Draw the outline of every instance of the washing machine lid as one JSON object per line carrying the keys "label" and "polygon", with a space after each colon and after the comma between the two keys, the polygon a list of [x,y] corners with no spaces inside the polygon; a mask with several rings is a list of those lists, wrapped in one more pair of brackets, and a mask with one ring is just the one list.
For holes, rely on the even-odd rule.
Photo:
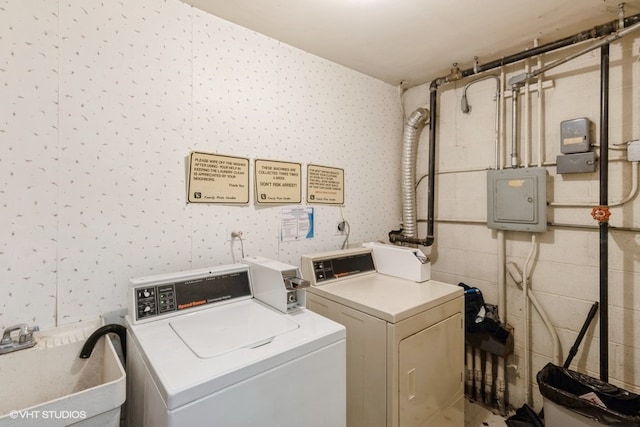
{"label": "washing machine lid", "polygon": [[212,358],[242,348],[253,348],[270,343],[277,336],[299,328],[298,324],[289,318],[285,317],[278,313],[259,304],[240,305],[232,304],[226,306],[222,306],[214,310],[207,310],[194,313],[190,315],[175,318],[169,322],[170,326],[181,340],[186,344],[198,358]]}

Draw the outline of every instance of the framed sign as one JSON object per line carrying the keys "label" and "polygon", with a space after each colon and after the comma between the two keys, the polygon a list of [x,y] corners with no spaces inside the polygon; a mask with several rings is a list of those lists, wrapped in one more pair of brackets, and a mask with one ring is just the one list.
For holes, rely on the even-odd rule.
{"label": "framed sign", "polygon": [[299,204],[302,200],[301,177],[301,164],[296,163],[283,162],[255,159],[255,196],[257,204]]}
{"label": "framed sign", "polygon": [[309,164],[307,168],[307,203],[338,205],[344,205],[344,170],[342,169],[316,165]]}
{"label": "framed sign", "polygon": [[195,203],[249,204],[249,159],[222,155],[198,152],[191,152],[189,161],[188,182],[188,202]]}

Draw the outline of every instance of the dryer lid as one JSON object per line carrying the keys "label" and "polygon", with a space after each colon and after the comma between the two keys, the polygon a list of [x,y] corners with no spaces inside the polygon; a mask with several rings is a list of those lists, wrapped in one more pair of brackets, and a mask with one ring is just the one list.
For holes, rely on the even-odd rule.
{"label": "dryer lid", "polygon": [[276,337],[299,328],[297,323],[277,312],[258,303],[239,306],[235,304],[219,307],[214,310],[205,310],[171,320],[169,324],[177,335],[196,356],[202,359],[212,358],[242,348],[255,348],[269,343]]}

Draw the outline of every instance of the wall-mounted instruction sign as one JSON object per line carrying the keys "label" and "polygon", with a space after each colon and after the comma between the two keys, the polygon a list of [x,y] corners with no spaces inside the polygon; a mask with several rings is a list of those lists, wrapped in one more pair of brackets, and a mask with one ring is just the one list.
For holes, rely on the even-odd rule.
{"label": "wall-mounted instruction sign", "polygon": [[244,158],[197,152],[191,152],[190,157],[188,179],[188,202],[195,203],[249,204],[249,159]]}
{"label": "wall-mounted instruction sign", "polygon": [[344,205],[344,171],[343,169],[314,165],[309,164],[307,168],[307,203]]}
{"label": "wall-mounted instruction sign", "polygon": [[255,159],[255,191],[256,203],[261,204],[298,204],[302,201],[301,178],[301,164],[294,163]]}

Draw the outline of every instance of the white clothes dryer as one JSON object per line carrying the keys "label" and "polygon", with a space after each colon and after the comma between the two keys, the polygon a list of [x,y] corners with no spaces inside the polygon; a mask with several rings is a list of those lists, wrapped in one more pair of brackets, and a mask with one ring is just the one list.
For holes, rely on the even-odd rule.
{"label": "white clothes dryer", "polygon": [[129,349],[127,359],[128,382],[127,399],[127,422],[129,427],[268,426],[274,427],[327,426],[345,427],[346,423],[345,345],[345,327],[303,308],[286,315],[252,298],[250,268],[243,264],[230,265],[131,279],[130,307],[127,322]]}
{"label": "white clothes dryer", "polygon": [[[347,327],[347,423],[349,427],[462,427],[464,423],[464,300],[462,287],[431,280],[418,282],[378,273],[371,247],[303,255],[301,261],[302,277],[311,282],[306,295],[306,307]],[[408,250],[406,255],[415,261],[415,254]]]}

